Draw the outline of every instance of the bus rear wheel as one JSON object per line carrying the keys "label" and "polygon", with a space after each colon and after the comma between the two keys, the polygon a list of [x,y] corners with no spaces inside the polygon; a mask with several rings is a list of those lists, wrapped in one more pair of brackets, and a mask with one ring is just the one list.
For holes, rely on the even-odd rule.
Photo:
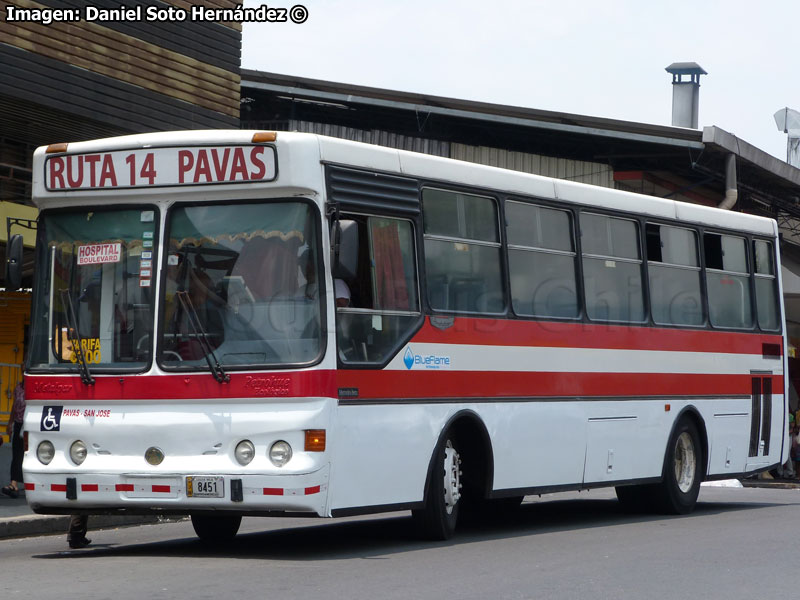
{"label": "bus rear wheel", "polygon": [[670,438],[667,448],[664,465],[662,482],[653,487],[653,496],[657,506],[664,514],[688,514],[694,509],[698,496],[702,477],[703,457],[703,452],[697,427],[691,419],[684,418],[676,426]]}
{"label": "bus rear wheel", "polygon": [[453,536],[457,523],[461,496],[461,459],[457,445],[452,436],[448,434],[438,446],[433,456],[433,468],[429,479],[424,508],[412,511],[412,516],[421,535],[427,539],[438,540],[446,540]]}
{"label": "bus rear wheel", "polygon": [[226,542],[232,540],[236,535],[239,529],[242,517],[238,515],[191,515],[191,519],[194,530],[198,537],[205,542]]}

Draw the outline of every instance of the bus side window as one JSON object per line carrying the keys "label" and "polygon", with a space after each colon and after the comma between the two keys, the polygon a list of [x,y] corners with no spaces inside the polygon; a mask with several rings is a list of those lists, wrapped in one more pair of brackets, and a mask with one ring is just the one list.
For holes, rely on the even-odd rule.
{"label": "bus side window", "polygon": [[550,317],[575,318],[579,315],[576,281],[576,256],[571,214],[567,211],[555,209],[514,201],[507,201],[505,205],[506,225],[508,243],[509,273],[513,309],[517,315]]}
{"label": "bus side window", "polygon": [[764,330],[779,330],[777,287],[777,283],[774,265],[774,257],[772,243],[767,241],[759,240],[753,240],[754,269],[758,323],[760,328]]}
{"label": "bus side window", "polygon": [[731,328],[750,328],[754,325],[750,290],[750,278],[748,265],[746,239],[739,237],[710,233],[705,233],[704,238],[704,249],[708,294],[709,316],[712,325],[716,327]]}
{"label": "bus side window", "polygon": [[424,229],[425,261],[427,276],[428,300],[433,310],[478,313],[503,313],[505,306],[502,277],[500,241],[498,225],[498,207],[492,198],[434,189],[424,189],[422,193]]}
{"label": "bus side window", "polygon": [[645,315],[642,284],[641,259],[638,225],[632,220],[581,212],[580,222],[587,315],[593,320],[639,322],[644,320]]}
{"label": "bus side window", "polygon": [[382,363],[390,357],[417,321],[420,314],[419,307],[413,228],[409,221],[390,218],[353,216],[359,227],[358,271],[354,280],[334,280],[334,295],[337,313],[337,341],[339,358],[344,363]]}
{"label": "bus side window", "polygon": [[650,223],[646,223],[646,232],[651,310],[655,324],[678,325],[702,325],[704,322],[697,237],[694,231],[688,229]]}

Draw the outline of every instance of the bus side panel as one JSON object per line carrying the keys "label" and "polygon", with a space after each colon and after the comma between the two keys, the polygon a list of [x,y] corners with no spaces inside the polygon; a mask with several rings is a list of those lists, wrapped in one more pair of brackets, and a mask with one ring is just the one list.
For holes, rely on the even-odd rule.
{"label": "bus side panel", "polygon": [[[488,431],[494,457],[492,490],[502,490],[619,483],[626,481],[661,477],[666,447],[675,421],[686,407],[698,411],[706,429],[709,457],[707,475],[718,478],[727,474],[734,475],[780,462],[784,422],[774,417],[771,422],[769,453],[748,459],[749,435],[751,424],[750,399],[673,399],[616,401],[541,401],[458,404],[424,404],[347,405],[338,407],[330,502],[331,510],[416,503],[423,500],[428,465],[437,439],[453,413],[465,409],[477,414]],[[778,412],[783,405],[782,395],[772,395],[772,410]]]}
{"label": "bus side panel", "polygon": [[665,412],[663,401],[640,401],[630,400],[625,402],[615,401],[596,401],[583,404],[588,426],[586,466],[583,483],[617,482],[626,480],[659,477],[662,470],[664,451],[675,413]]}
{"label": "bus side panel", "polygon": [[[784,442],[786,428],[784,395],[779,393],[765,395],[760,402],[751,398],[743,399],[711,399],[698,401],[697,405],[705,421],[709,439],[709,453],[708,476],[716,478],[729,474],[733,477],[743,473],[756,471],[784,462],[785,447]],[[754,404],[756,408],[755,414],[753,410]],[[751,442],[752,435],[756,438]]]}
{"label": "bus side panel", "polygon": [[387,405],[347,405],[338,407],[335,426],[336,440],[333,448],[331,482],[329,497],[331,510],[422,502],[427,471],[433,448],[440,433],[441,424],[445,423],[453,408],[447,405]]}
{"label": "bus side panel", "polygon": [[337,439],[332,461],[331,492],[331,510],[422,502],[429,461],[440,434],[450,418],[458,411],[467,410],[478,415],[489,435],[493,457],[493,490],[581,484],[584,469],[586,428],[585,410],[577,402],[495,402],[452,405],[444,404],[422,404],[350,405],[340,406],[337,412]]}
{"label": "bus side panel", "polygon": [[587,425],[584,408],[577,402],[564,402],[535,401],[529,402],[487,404],[480,406],[480,414],[485,420],[492,439],[494,459],[493,489],[497,490],[546,486],[573,485],[582,481],[586,451],[586,441]]}
{"label": "bus side panel", "polygon": [[749,443],[748,439],[750,427],[750,400],[716,400],[703,403],[704,412],[709,438],[709,456],[708,472],[709,476],[719,476],[728,473],[732,475],[745,472],[746,467]]}

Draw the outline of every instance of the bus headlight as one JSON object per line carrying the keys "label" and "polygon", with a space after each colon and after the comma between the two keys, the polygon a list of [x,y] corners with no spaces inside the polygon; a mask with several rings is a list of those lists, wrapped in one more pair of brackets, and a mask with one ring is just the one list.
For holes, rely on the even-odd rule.
{"label": "bus headlight", "polygon": [[275,466],[280,467],[284,466],[292,457],[292,450],[290,445],[286,442],[281,440],[274,443],[271,447],[269,453],[269,459]]}
{"label": "bus headlight", "polygon": [[52,460],[54,456],[54,447],[52,443],[48,441],[42,441],[38,446],[36,451],[37,457],[40,462],[45,465],[49,464]]}
{"label": "bus headlight", "polygon": [[76,465],[81,465],[85,461],[87,454],[87,448],[84,442],[77,440],[70,447],[69,455],[72,460]]}
{"label": "bus headlight", "polygon": [[235,458],[241,465],[246,466],[252,461],[255,455],[255,449],[253,443],[248,440],[243,440],[235,447]]}

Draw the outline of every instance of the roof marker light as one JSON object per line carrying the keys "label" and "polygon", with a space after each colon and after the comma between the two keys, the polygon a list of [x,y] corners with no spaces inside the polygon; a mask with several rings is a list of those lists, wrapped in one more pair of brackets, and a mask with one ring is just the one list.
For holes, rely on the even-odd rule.
{"label": "roof marker light", "polygon": [[252,139],[252,143],[256,143],[275,142],[277,138],[277,132],[271,131],[260,132],[254,133]]}
{"label": "roof marker light", "polygon": [[68,143],[57,143],[48,145],[45,152],[49,154],[54,153],[62,153],[67,152]]}

